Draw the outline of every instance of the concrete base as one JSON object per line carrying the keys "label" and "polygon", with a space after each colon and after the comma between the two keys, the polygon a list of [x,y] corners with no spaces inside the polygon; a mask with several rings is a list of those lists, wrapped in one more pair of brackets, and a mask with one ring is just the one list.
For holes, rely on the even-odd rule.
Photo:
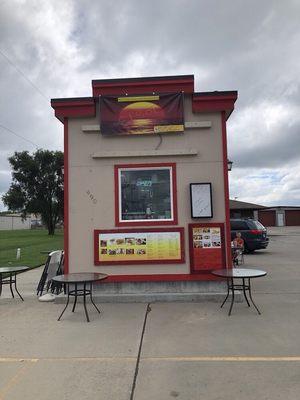
{"label": "concrete base", "polygon": [[[207,281],[203,282],[191,281],[173,281],[171,282],[133,282],[111,283],[102,283],[94,285],[93,292],[93,298],[96,303],[125,303],[172,302],[176,301],[185,302],[194,302],[209,301],[220,302],[225,298],[227,291],[227,285],[223,282],[213,282]],[[55,303],[64,303],[66,300],[66,295],[62,294],[56,297]],[[235,301],[242,302],[241,293],[236,291],[236,297]]]}

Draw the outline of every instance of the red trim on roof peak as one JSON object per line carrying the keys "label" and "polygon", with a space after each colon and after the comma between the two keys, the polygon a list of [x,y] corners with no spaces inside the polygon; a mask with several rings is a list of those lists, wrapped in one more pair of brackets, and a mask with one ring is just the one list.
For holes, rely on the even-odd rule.
{"label": "red trim on roof peak", "polygon": [[180,76],[166,76],[156,77],[134,78],[111,79],[105,80],[92,80],[93,96],[95,97],[101,95],[110,95],[133,94],[159,93],[169,92],[173,93],[182,91],[188,93],[194,93],[194,75],[182,75]]}
{"label": "red trim on roof peak", "polygon": [[192,95],[192,109],[194,113],[213,112],[220,112],[225,111],[226,118],[227,120],[234,108],[234,104],[238,96],[238,91],[225,91],[203,92],[194,93],[194,75],[179,75],[175,76],[146,77],[136,78],[108,79],[92,80],[93,97],[65,98],[51,100],[51,105],[55,112],[55,116],[63,122],[64,118],[96,117],[96,104],[99,95],[122,95],[129,94],[133,95],[155,93],[173,93],[184,92]]}
{"label": "red trim on roof peak", "polygon": [[194,77],[193,73],[188,75],[171,75],[163,76],[143,77],[138,77],[122,78],[104,79],[100,79],[92,80],[92,83],[118,83],[135,82],[141,82],[157,80],[164,80],[162,81],[169,80],[177,80],[188,79],[194,81]]}
{"label": "red trim on roof peak", "polygon": [[226,98],[231,98],[236,100],[238,95],[238,92],[234,90],[235,91],[220,91],[202,92],[196,92],[194,93],[194,97],[214,97],[221,98],[219,97]]}
{"label": "red trim on roof peak", "polygon": [[234,109],[234,104],[237,99],[238,95],[238,91],[215,91],[213,92],[199,92],[193,94],[192,103],[192,109],[194,113],[209,112],[220,112],[225,111],[227,120]]}
{"label": "red trim on roof peak", "polygon": [[55,116],[63,123],[64,118],[73,117],[71,118],[90,117],[95,117],[96,113],[95,99],[92,97],[84,97],[80,98],[71,98],[51,99],[51,106],[55,111]]}

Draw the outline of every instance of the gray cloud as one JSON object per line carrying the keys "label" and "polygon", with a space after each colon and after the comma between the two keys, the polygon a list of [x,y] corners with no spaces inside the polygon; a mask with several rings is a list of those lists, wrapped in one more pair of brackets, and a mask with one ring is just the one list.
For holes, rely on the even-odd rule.
{"label": "gray cloud", "polygon": [[[300,83],[298,73],[300,66],[299,44],[300,40],[299,20],[300,3],[295,0],[262,2],[258,0],[247,2],[240,0],[225,2],[218,0],[207,1],[195,0],[112,1],[66,0],[62,1],[29,0],[23,3],[15,0],[1,2],[0,23],[0,48],[39,90],[35,89],[4,57],[0,55],[1,76],[0,123],[43,148],[62,149],[62,126],[54,117],[49,97],[89,96],[91,92],[91,79],[178,74],[195,74],[196,89],[200,91],[237,89],[239,93],[236,109],[228,122],[229,152],[235,163],[235,168],[240,168],[246,180],[250,168],[286,168],[290,163],[298,160],[299,136],[298,106],[300,98]],[[33,145],[0,128],[0,170],[9,171],[7,157],[17,150],[36,150]],[[2,190],[7,190],[8,182],[1,174]],[[273,122],[269,127],[268,120],[272,116]],[[276,191],[270,201],[276,201]],[[292,200],[297,203],[298,193]],[[288,183],[293,184],[293,176]],[[296,189],[300,186],[294,181]]]}
{"label": "gray cloud", "polygon": [[277,168],[286,165],[299,159],[300,139],[300,121],[288,127],[284,126],[277,127],[278,133],[273,140],[264,139],[263,135],[259,141],[259,131],[258,134],[258,139],[254,147],[248,148],[245,142],[245,147],[239,153],[234,156],[237,165],[241,168],[255,167],[260,168]]}

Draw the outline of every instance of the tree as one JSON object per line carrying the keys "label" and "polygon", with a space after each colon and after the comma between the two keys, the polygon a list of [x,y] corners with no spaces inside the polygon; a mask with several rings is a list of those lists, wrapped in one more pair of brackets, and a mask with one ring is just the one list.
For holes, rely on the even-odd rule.
{"label": "tree", "polygon": [[29,151],[15,152],[13,156],[8,159],[12,168],[12,183],[7,193],[1,198],[10,211],[21,212],[24,219],[28,213],[40,214],[43,222],[47,227],[49,235],[53,235],[55,231],[55,226],[63,217],[63,176],[62,172],[63,162],[63,153],[59,151],[38,150],[30,156]]}

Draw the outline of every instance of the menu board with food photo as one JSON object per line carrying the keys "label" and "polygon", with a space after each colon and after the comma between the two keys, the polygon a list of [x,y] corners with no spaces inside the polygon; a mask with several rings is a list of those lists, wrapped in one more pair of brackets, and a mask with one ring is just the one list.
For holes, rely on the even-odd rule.
{"label": "menu board with food photo", "polygon": [[194,228],[193,229],[193,247],[196,248],[202,248],[206,249],[213,248],[220,248],[221,246],[221,232],[220,227],[204,227],[202,228],[196,227]]}
{"label": "menu board with food photo", "polygon": [[109,230],[111,231],[99,230],[95,230],[95,265],[103,264],[126,263],[130,264],[141,263],[179,263],[184,262],[183,237],[183,228],[173,228],[168,229],[154,229],[134,231],[132,230]]}
{"label": "menu board with food photo", "polygon": [[223,234],[223,224],[210,223],[212,224],[189,224],[189,230],[190,250],[191,268],[192,272],[217,268],[223,266],[225,261],[224,255]]}

